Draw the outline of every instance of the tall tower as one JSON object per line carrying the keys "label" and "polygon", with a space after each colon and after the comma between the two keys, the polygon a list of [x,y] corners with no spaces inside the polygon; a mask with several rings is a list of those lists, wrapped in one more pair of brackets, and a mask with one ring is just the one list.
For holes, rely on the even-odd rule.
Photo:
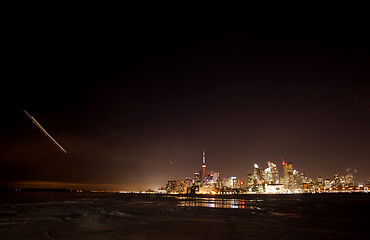
{"label": "tall tower", "polygon": [[206,176],[205,171],[206,173],[206,167],[205,156],[205,152],[203,149],[203,162],[202,166],[203,170],[203,176],[204,180]]}

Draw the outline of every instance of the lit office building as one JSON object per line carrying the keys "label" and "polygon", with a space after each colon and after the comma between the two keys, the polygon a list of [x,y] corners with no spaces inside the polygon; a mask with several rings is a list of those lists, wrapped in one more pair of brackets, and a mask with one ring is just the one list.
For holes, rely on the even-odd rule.
{"label": "lit office building", "polygon": [[332,188],[333,187],[339,187],[340,183],[340,179],[339,178],[338,173],[334,173],[333,178]]}
{"label": "lit office building", "polygon": [[171,194],[180,193],[184,193],[185,189],[184,190],[184,185],[181,180],[169,180],[167,183],[166,187],[167,193]]}
{"label": "lit office building", "polygon": [[207,180],[206,182],[207,184],[212,186],[215,187],[221,187],[219,186],[220,180],[219,182],[220,178],[220,174],[219,172],[215,172],[211,171],[212,172],[209,172],[207,176]]}
{"label": "lit office building", "polygon": [[269,168],[271,169],[272,179],[273,184],[279,184],[279,180],[278,169],[276,164],[272,162],[268,162]]}
{"label": "lit office building", "polygon": [[272,184],[273,180],[272,182],[272,177],[271,170],[269,167],[265,169],[264,172],[263,177],[265,181],[265,183],[270,184]]}
{"label": "lit office building", "polygon": [[236,188],[240,188],[241,186],[240,180],[235,177],[226,177],[221,180],[221,187],[226,188],[232,188],[230,189]]}
{"label": "lit office building", "polygon": [[241,181],[235,177],[231,177],[232,179],[232,185],[233,187],[231,188],[241,188]]}
{"label": "lit office building", "polygon": [[279,182],[278,170],[276,164],[272,163],[273,162],[268,162],[268,168],[265,169],[264,172],[263,176],[265,181],[265,183],[270,184],[278,184]]}
{"label": "lit office building", "polygon": [[263,172],[256,163],[255,165],[254,163],[254,173],[253,171],[254,184],[257,185],[263,184],[264,181],[263,176]]}
{"label": "lit office building", "polygon": [[370,185],[370,178],[368,178],[363,184],[364,187],[368,187],[369,189]]}
{"label": "lit office building", "polygon": [[293,176],[292,187],[293,189],[297,189],[301,188],[302,184],[302,183],[299,172],[297,170],[293,170]]}
{"label": "lit office building", "polygon": [[253,174],[248,174],[247,177],[247,181],[246,185],[247,191],[252,192],[253,190],[254,185],[254,181]]}
{"label": "lit office building", "polygon": [[167,193],[172,194],[182,194],[187,193],[187,189],[191,187],[192,185],[192,181],[190,180],[169,180],[167,183],[166,187]]}
{"label": "lit office building", "polygon": [[340,176],[339,179],[339,185],[340,187],[344,187],[346,185],[345,176]]}
{"label": "lit office building", "polygon": [[282,184],[266,184],[265,187],[264,192],[268,194],[272,194],[283,193],[285,192],[284,185]]}
{"label": "lit office building", "polygon": [[279,176],[279,182],[280,184],[284,184],[285,183],[284,178],[282,175],[280,178]]}
{"label": "lit office building", "polygon": [[321,177],[317,177],[317,181],[318,185],[322,185],[323,183],[323,178]]}
{"label": "lit office building", "polygon": [[291,162],[283,162],[284,176],[284,185],[286,189],[292,189],[293,185],[293,167]]}
{"label": "lit office building", "polygon": [[353,175],[349,173],[349,175],[348,173],[345,177],[345,185],[348,186],[353,186],[354,184],[353,178],[354,179]]}
{"label": "lit office building", "polygon": [[304,172],[300,172],[300,177],[301,185],[305,184],[309,184],[313,181],[311,180],[309,180],[311,179],[307,177]]}
{"label": "lit office building", "polygon": [[324,185],[323,178],[321,177],[317,177],[317,179],[316,188],[320,190],[324,190]]}
{"label": "lit office building", "polygon": [[247,177],[247,186],[249,186],[249,187],[254,185],[254,181],[253,174],[248,174]]}
{"label": "lit office building", "polygon": [[200,176],[199,172],[195,172],[197,173],[194,173],[194,178],[195,182],[200,182]]}

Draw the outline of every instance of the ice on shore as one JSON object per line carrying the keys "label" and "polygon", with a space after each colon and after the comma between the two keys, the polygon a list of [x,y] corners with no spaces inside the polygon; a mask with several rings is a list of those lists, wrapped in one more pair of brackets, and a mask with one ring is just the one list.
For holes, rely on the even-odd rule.
{"label": "ice on shore", "polygon": [[0,212],[0,239],[74,239],[196,239],[350,239],[370,239],[370,235],[367,229],[369,225],[369,209],[370,197],[366,194],[353,195],[347,194],[333,195],[273,195],[247,196],[235,198],[168,196],[157,195],[90,193],[30,192],[9,192],[1,193]]}

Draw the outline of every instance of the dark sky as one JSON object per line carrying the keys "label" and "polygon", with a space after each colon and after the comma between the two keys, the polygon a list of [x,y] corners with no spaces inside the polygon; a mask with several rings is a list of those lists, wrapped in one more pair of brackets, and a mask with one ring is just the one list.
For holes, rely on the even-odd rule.
{"label": "dark sky", "polygon": [[[10,19],[7,49],[9,62],[5,66],[1,100],[2,108],[0,144],[0,181],[2,186],[46,186],[141,190],[165,185],[167,180],[190,177],[201,168],[202,149],[207,151],[207,169],[218,171],[224,176],[236,176],[244,181],[256,162],[265,168],[270,160],[280,164],[282,158],[293,163],[294,168],[313,178],[320,176],[330,179],[335,171],[344,175],[348,167],[358,183],[370,177],[370,92],[368,19],[363,6],[357,5],[346,6],[329,1],[319,5],[271,6],[267,9],[261,6],[192,8],[174,8],[170,11],[159,7],[143,9],[127,7],[111,12],[87,11],[87,15],[80,15],[81,9],[70,12],[29,13],[26,8]],[[27,110],[69,153],[64,154],[29,120],[22,110]]]}

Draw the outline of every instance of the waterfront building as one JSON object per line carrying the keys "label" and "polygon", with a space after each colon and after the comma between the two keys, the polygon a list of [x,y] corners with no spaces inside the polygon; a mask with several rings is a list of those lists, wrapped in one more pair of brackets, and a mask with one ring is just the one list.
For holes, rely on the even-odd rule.
{"label": "waterfront building", "polygon": [[338,173],[334,173],[333,178],[333,182],[332,187],[339,187],[340,183],[340,182],[339,178]]}
{"label": "waterfront building", "polygon": [[284,184],[285,183],[284,178],[282,175],[279,179],[279,183],[282,184]]}
{"label": "waterfront building", "polygon": [[208,173],[206,183],[207,185],[211,185],[211,186],[216,188],[221,186],[220,181],[220,174],[221,173],[212,171]]}
{"label": "waterfront building", "polygon": [[246,190],[248,192],[252,192],[253,190],[254,185],[254,181],[253,174],[249,173],[251,174],[247,174]]}
{"label": "waterfront building", "polygon": [[345,176],[340,176],[339,179],[339,185],[340,187],[344,187],[346,185]]}
{"label": "waterfront building", "polygon": [[322,185],[323,183],[323,178],[321,177],[317,177],[317,181],[318,185]]}
{"label": "waterfront building", "polygon": [[283,184],[265,184],[264,188],[264,192],[268,194],[272,194],[283,193],[285,192],[285,189]]}
{"label": "waterfront building", "polygon": [[263,179],[264,179],[266,184],[271,184],[273,183],[271,170],[269,167],[267,168],[263,171]]}
{"label": "waterfront building", "polygon": [[168,194],[183,194],[188,192],[188,190],[187,189],[191,187],[193,185],[191,180],[170,180],[167,182],[166,189]]}
{"label": "waterfront building", "polygon": [[370,178],[369,178],[364,182],[363,186],[369,188],[370,186]]}
{"label": "waterfront building", "polygon": [[195,172],[197,173],[194,173],[194,181],[196,182],[200,182],[200,176],[199,172]]}
{"label": "waterfront building", "polygon": [[353,186],[354,184],[353,178],[354,179],[353,175],[349,173],[349,175],[348,173],[345,177],[345,185],[348,186]]}
{"label": "waterfront building", "polygon": [[291,162],[283,162],[284,176],[284,185],[286,189],[292,189],[293,185],[293,166]]}
{"label": "waterfront building", "polygon": [[263,176],[262,170],[261,170],[257,164],[254,164],[254,170],[253,175],[254,181],[254,185],[258,185],[263,184],[264,181]]}
{"label": "waterfront building", "polygon": [[324,180],[324,189],[329,189],[331,187],[330,182],[331,184],[331,180],[327,178]]}
{"label": "waterfront building", "polygon": [[270,169],[272,177],[272,184],[279,184],[279,180],[278,169],[276,164],[272,162],[268,162],[268,165]]}
{"label": "waterfront building", "polygon": [[239,188],[241,187],[241,183],[240,180],[233,176],[232,177],[228,177],[222,178],[221,183],[221,187],[224,188],[231,188],[229,189]]}
{"label": "waterfront building", "polygon": [[167,193],[167,188],[164,186],[163,186],[158,189],[158,193],[165,194]]}
{"label": "waterfront building", "polygon": [[301,188],[302,184],[302,183],[299,172],[297,170],[293,170],[292,188],[294,189],[298,189]]}

